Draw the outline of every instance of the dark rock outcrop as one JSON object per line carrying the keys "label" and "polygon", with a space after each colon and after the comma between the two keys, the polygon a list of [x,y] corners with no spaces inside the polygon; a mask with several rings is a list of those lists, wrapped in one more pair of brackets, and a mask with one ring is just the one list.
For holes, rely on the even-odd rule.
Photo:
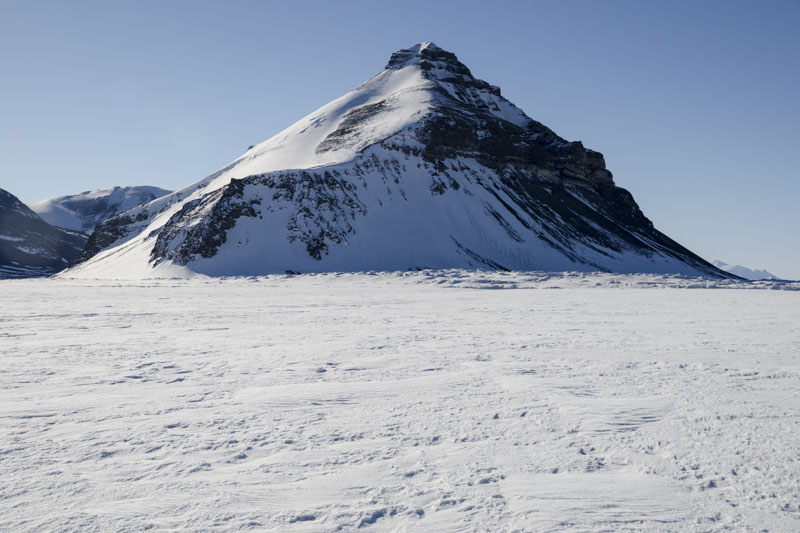
{"label": "dark rock outcrop", "polygon": [[16,197],[7,191],[0,189],[0,278],[9,277],[25,277],[50,275],[63,269],[78,256],[86,242],[86,237],[82,234],[66,231],[49,225]]}

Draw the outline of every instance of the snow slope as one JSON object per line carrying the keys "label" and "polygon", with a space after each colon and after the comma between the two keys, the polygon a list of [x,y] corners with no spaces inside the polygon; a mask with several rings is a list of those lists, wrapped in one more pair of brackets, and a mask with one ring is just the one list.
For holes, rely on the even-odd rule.
{"label": "snow slope", "polygon": [[317,275],[256,278],[139,281],[24,280],[2,282],[3,326],[0,332],[0,478],[0,531],[352,531],[797,531],[800,527],[800,394],[800,283],[719,281],[682,277],[452,271],[381,275]]}
{"label": "snow slope", "polygon": [[765,270],[750,269],[741,265],[731,265],[715,259],[712,264],[720,269],[745,279],[754,280],[778,280],[779,278],[773,274]]}
{"label": "snow slope", "polygon": [[252,275],[268,273],[463,268],[573,270],[609,270],[619,272],[667,272],[721,276],[727,275],[654,229],[627,192],[615,186],[600,154],[586,149],[578,142],[566,142],[501,96],[498,88],[475,78],[454,55],[426,42],[394,54],[385,69],[350,93],[317,110],[269,140],[251,147],[244,155],[200,182],[105,222],[92,236],[79,264],[69,276],[137,278],[170,275]]}
{"label": "snow slope", "polygon": [[157,187],[146,186],[126,187],[115,186],[111,188],[88,191],[77,194],[53,198],[30,204],[30,208],[51,225],[65,229],[90,234],[100,222],[165,195],[171,192]]}

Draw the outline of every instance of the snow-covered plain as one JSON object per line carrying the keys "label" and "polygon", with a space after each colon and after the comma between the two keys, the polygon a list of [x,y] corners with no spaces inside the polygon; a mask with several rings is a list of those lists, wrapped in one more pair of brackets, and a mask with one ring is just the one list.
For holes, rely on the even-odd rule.
{"label": "snow-covered plain", "polygon": [[648,275],[484,273],[437,272],[121,282],[58,279],[16,280],[0,282],[3,310],[0,322],[0,525],[1,531],[275,530],[480,531],[610,530],[687,531],[743,530],[800,531],[800,284],[769,282],[743,283]]}

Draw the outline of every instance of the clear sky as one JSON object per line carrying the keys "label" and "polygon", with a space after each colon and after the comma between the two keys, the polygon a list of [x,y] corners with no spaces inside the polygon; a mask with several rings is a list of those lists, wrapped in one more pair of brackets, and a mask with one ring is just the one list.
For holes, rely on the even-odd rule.
{"label": "clear sky", "polygon": [[409,1],[168,1],[0,0],[0,186],[27,201],[117,185],[155,185],[172,189],[189,185],[237,157],[250,145],[266,139],[377,73],[395,50],[428,40],[457,54],[476,76],[501,87],[506,97],[560,135],[603,153],[618,185],[629,189],[654,225],[703,257],[769,270],[780,276],[800,278],[800,0],[746,1]]}

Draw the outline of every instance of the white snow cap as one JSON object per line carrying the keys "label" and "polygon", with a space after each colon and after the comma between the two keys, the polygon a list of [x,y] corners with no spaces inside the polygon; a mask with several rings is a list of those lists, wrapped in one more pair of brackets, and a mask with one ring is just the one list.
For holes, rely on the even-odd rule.
{"label": "white snow cap", "polygon": [[427,42],[422,42],[417,44],[412,47],[412,49],[417,49],[418,53],[426,49],[436,50],[440,50],[442,49],[435,44],[435,43],[425,41]]}

